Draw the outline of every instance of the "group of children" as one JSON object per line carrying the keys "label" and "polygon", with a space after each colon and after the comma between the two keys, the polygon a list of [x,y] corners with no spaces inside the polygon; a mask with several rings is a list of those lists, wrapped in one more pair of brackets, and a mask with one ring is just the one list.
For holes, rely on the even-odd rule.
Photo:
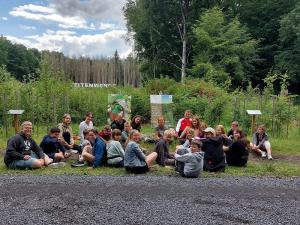
{"label": "group of children", "polygon": [[[86,114],[85,120],[80,123],[79,128],[79,134],[80,144],[76,144],[71,126],[71,118],[70,114],[65,114],[61,123],[57,127],[53,127],[38,146],[32,138],[32,123],[28,121],[23,122],[21,126],[21,132],[9,139],[4,159],[4,161],[8,168],[38,168],[63,163],[74,153],[78,153],[78,160],[70,165],[74,167],[79,167],[87,165],[95,168],[100,166],[123,167],[130,173],[139,174],[148,172],[154,162],[161,166],[174,166],[176,170],[181,176],[195,178],[204,170],[212,172],[224,171],[226,163],[233,166],[246,166],[250,148],[263,156],[271,160],[271,146],[263,126],[258,126],[258,131],[254,134],[252,143],[249,142],[243,132],[240,130],[236,121],[232,122],[230,131],[226,134],[223,126],[219,125],[214,129],[208,126],[197,117],[191,117],[191,113],[187,109],[183,118],[179,120],[175,130],[166,128],[163,117],[158,118],[158,124],[154,131],[156,133],[151,138],[151,143],[155,143],[154,151],[146,155],[145,151],[139,144],[142,138],[140,133],[142,116],[135,116],[130,123],[121,118],[116,118],[110,125],[106,125],[102,131],[98,132],[93,125],[93,116],[90,112]],[[170,150],[170,144],[174,139],[178,139],[180,144],[176,146],[176,150],[173,154]]]}

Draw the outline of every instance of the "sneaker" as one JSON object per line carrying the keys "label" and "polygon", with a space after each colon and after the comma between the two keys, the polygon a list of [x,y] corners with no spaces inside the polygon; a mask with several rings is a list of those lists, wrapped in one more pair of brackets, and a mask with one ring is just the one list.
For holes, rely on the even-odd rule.
{"label": "sneaker", "polygon": [[49,162],[47,165],[48,166],[53,163],[54,160],[51,158],[50,157]]}
{"label": "sneaker", "polygon": [[65,166],[67,164],[64,162],[55,162],[57,163],[53,163],[49,165],[49,167],[54,168],[60,168]]}
{"label": "sneaker", "polygon": [[82,161],[78,161],[76,162],[71,164],[71,167],[81,167],[85,166],[85,163]]}
{"label": "sneaker", "polygon": [[267,159],[268,157],[268,160],[273,160],[272,156],[270,155],[268,155]]}
{"label": "sneaker", "polygon": [[264,158],[268,157],[267,156],[265,152],[263,150],[261,153],[261,157]]}

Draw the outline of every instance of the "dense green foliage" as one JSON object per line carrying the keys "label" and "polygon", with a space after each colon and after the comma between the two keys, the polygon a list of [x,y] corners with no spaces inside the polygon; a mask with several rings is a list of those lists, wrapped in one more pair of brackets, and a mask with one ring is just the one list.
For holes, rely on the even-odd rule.
{"label": "dense green foliage", "polygon": [[94,117],[95,125],[99,127],[106,123],[107,115],[107,102],[108,94],[127,94],[132,96],[132,115],[143,115],[145,122],[150,120],[150,95],[162,93],[173,95],[173,100],[172,109],[174,116],[174,126],[178,119],[183,116],[184,110],[189,109],[212,127],[218,124],[223,124],[228,127],[232,120],[238,120],[245,130],[249,131],[251,118],[246,113],[246,109],[261,109],[263,114],[258,121],[266,124],[269,130],[275,135],[281,136],[287,134],[288,126],[294,121],[299,120],[296,115],[297,109],[293,104],[293,98],[282,96],[270,98],[272,85],[268,84],[264,95],[260,95],[257,89],[249,88],[244,92],[238,91],[229,93],[209,82],[206,82],[200,79],[187,79],[185,83],[178,83],[169,78],[163,78],[148,81],[143,88],[121,87],[118,86],[106,88],[82,88],[74,87],[70,81],[62,79],[64,76],[53,72],[47,64],[42,63],[42,68],[39,72],[39,79],[30,81],[26,83],[22,83],[12,78],[5,68],[0,68],[0,110],[2,113],[0,116],[0,123],[4,127],[10,126],[13,118],[5,113],[10,109],[24,109],[25,111],[20,120],[29,120],[38,125],[42,125],[48,128],[55,125],[60,122],[61,118],[64,113],[71,113],[74,122],[79,123],[83,118],[86,112],[90,111],[94,113]]}
{"label": "dense green foliage", "polygon": [[4,37],[2,35],[0,38],[0,66],[6,66],[7,69],[16,79],[21,80],[25,79],[29,76],[37,76],[37,70],[39,69],[41,56],[40,52],[36,49],[27,49],[24,45],[18,44],[13,44]]}
{"label": "dense green foliage", "polygon": [[296,88],[296,85],[299,85],[300,75],[300,20],[299,15],[300,17],[300,2],[293,10],[281,19],[280,24],[281,22],[280,33],[280,49],[276,58],[277,63],[277,67],[280,71],[287,72],[290,76],[290,82],[293,87]]}
{"label": "dense green foliage", "polygon": [[[290,88],[293,93],[300,93],[300,84],[297,78],[299,72],[298,63],[299,56],[298,45],[299,24],[297,17],[299,9],[294,9],[299,0],[240,0],[218,1],[194,0],[164,0],[160,1],[128,0],[124,9],[129,35],[135,40],[136,50],[144,72],[151,78],[161,75],[166,75],[178,80],[181,68],[182,38],[180,30],[184,23],[180,6],[182,2],[187,3],[186,17],[187,35],[187,59],[188,75],[210,77],[214,80],[227,80],[229,74],[232,82],[232,90],[239,87],[246,88],[249,80],[253,86],[258,86],[262,89],[264,85],[263,79],[267,76],[269,72],[273,73],[276,68],[278,72],[287,73],[291,82]],[[217,32],[208,32],[205,28],[205,22],[209,29],[215,28]],[[218,13],[211,11],[205,12],[217,6],[219,8]],[[278,84],[274,86],[278,92],[281,86]],[[220,9],[225,15],[220,15]],[[222,17],[223,22],[218,23]],[[200,18],[200,22],[196,21]],[[288,41],[285,37],[289,37]]]}
{"label": "dense green foliage", "polygon": [[249,37],[247,30],[243,27],[241,25],[237,18],[225,21],[225,16],[220,9],[214,8],[205,12],[195,26],[193,30],[196,39],[195,46],[196,54],[194,60],[193,72],[194,76],[204,77],[206,80],[210,80],[220,86],[227,87],[233,82],[233,87],[242,86],[250,77],[250,73],[253,69],[252,65],[256,58],[255,49],[257,42]]}

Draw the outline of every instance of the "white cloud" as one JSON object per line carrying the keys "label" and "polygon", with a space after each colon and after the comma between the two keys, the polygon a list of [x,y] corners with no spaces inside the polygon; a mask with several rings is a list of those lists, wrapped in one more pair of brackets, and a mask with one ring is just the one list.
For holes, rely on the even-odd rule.
{"label": "white cloud", "polygon": [[113,28],[115,28],[115,24],[109,23],[100,23],[99,28],[98,26],[99,30],[115,29]]}
{"label": "white cloud", "polygon": [[14,42],[23,44],[28,47],[32,48],[36,48],[40,50],[59,51],[63,53],[68,56],[85,56],[96,57],[105,56],[109,57],[113,55],[116,49],[119,52],[120,56],[125,57],[131,52],[131,46],[127,45],[123,39],[123,37],[127,32],[124,30],[117,30],[109,31],[105,33],[101,34],[89,35],[76,35],[76,32],[64,30],[56,31],[49,30],[41,35],[26,36],[25,39],[21,39],[10,36],[7,36],[8,39]]}
{"label": "white cloud", "polygon": [[3,21],[7,21],[9,19],[7,17],[3,17],[1,18]]}
{"label": "white cloud", "polygon": [[19,24],[19,28],[20,28],[24,30],[36,30],[36,27],[32,26],[20,25]]}
{"label": "white cloud", "polygon": [[110,21],[116,23],[122,27],[124,27],[125,23],[124,17],[122,11],[122,9],[126,2],[126,0],[83,0],[85,1],[79,0],[50,0],[52,6],[62,15],[73,16],[77,16],[79,15],[85,18],[92,18],[102,22],[106,21]]}
{"label": "white cloud", "polygon": [[26,5],[20,6],[13,8],[14,9],[8,13],[11,15],[17,17],[23,17],[23,18],[37,21],[46,22],[52,22],[57,23],[59,27],[66,29],[72,28],[83,29],[92,29],[84,18],[80,16],[63,16],[59,14],[54,7],[50,5],[49,7],[42,6],[30,4]]}
{"label": "white cloud", "polygon": [[25,46],[30,48],[32,44],[29,40],[21,39],[13,36],[5,35],[6,38],[12,42],[17,44],[21,44],[25,45]]}

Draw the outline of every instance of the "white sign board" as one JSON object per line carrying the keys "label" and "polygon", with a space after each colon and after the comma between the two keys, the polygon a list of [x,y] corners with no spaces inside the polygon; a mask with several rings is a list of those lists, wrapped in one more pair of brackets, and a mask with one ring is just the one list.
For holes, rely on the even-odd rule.
{"label": "white sign board", "polygon": [[22,115],[24,111],[25,110],[9,110],[7,114],[14,115]]}
{"label": "white sign board", "polygon": [[248,115],[261,115],[262,114],[260,110],[247,110]]}

